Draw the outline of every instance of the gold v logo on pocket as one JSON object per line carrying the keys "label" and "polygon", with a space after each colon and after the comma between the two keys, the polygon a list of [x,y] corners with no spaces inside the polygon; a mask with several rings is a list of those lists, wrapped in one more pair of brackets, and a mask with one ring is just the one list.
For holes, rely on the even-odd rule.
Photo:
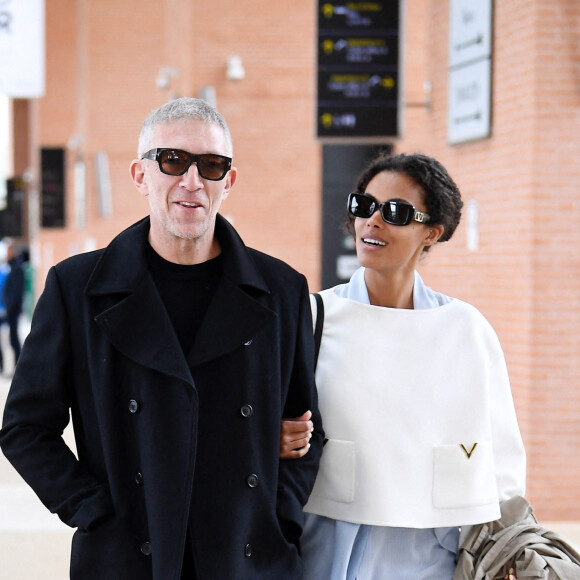
{"label": "gold v logo on pocket", "polygon": [[460,444],[461,447],[465,453],[468,459],[470,459],[477,445],[477,443],[476,441],[468,452],[467,448],[462,444]]}

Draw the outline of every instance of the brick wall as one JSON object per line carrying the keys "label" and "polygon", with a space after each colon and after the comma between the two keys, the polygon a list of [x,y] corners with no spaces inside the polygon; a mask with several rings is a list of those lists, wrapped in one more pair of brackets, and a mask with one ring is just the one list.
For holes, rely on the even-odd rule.
{"label": "brick wall", "polygon": [[580,92],[580,4],[572,1],[540,2],[495,2],[494,21],[492,137],[484,140],[452,147],[446,144],[445,123],[447,88],[447,60],[448,2],[427,2],[428,30],[426,39],[429,76],[433,85],[433,109],[420,120],[428,125],[428,139],[424,139],[425,128],[407,123],[408,130],[398,149],[420,148],[441,159],[458,182],[466,202],[476,201],[479,209],[479,251],[467,251],[465,217],[452,242],[435,249],[422,268],[425,278],[435,287],[475,304],[489,318],[499,335],[506,354],[520,422],[528,454],[528,494],[539,516],[548,519],[580,519],[580,489],[577,484],[580,468],[576,453],[580,443],[579,335],[580,321],[580,262],[577,249],[580,238],[577,225],[580,214]]}
{"label": "brick wall", "polygon": [[[440,159],[454,176],[467,203],[476,201],[479,211],[479,250],[466,249],[466,224],[460,226],[452,241],[435,248],[420,269],[431,286],[475,304],[493,324],[504,347],[529,460],[529,496],[541,517],[548,519],[580,519],[580,464],[575,455],[580,446],[580,420],[579,277],[580,169],[580,6],[576,0],[515,0],[495,2],[494,20],[492,137],[458,146],[449,146],[446,139],[448,0],[410,0],[404,3],[404,134],[395,144],[396,151],[423,151]],[[216,88],[218,108],[224,113],[232,129],[239,180],[223,209],[249,244],[284,259],[306,274],[313,290],[318,289],[320,256],[321,152],[314,131],[316,2],[300,0],[291,3],[218,0],[101,0],[47,1],[47,95],[31,105],[40,146],[66,146],[76,134],[82,136],[78,150],[69,150],[69,195],[67,213],[71,226],[61,231],[41,231],[34,245],[40,290],[48,266],[75,251],[106,244],[116,232],[146,214],[148,208],[131,183],[127,167],[135,154],[138,130],[146,114],[174,94],[197,96],[203,86]],[[99,216],[94,181],[94,154],[101,149],[109,154],[115,213],[110,219]],[[87,162],[87,228],[75,228],[71,163],[80,158]],[[228,80],[225,75],[227,58],[240,54],[247,74],[243,81]],[[178,67],[180,74],[165,91],[154,84],[161,66]],[[430,97],[431,107],[419,106]]]}

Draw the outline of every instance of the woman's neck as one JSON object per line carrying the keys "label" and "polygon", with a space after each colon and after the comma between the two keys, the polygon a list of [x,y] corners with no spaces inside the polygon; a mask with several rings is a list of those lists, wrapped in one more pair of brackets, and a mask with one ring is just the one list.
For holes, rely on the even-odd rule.
{"label": "woman's neck", "polygon": [[371,270],[366,268],[364,277],[369,297],[370,303],[373,305],[392,308],[413,309],[414,270],[407,272],[380,272],[376,270]]}

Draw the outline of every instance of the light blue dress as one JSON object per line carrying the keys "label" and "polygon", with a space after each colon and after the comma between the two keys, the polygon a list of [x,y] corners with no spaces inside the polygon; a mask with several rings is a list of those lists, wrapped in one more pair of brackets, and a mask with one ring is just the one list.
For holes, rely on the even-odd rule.
{"label": "light blue dress", "polygon": [[[306,514],[305,527],[301,542],[304,570],[303,580],[451,580],[454,573],[459,537],[459,528],[414,529],[364,525],[335,520],[312,514]],[[452,299],[427,287],[416,271],[413,297],[415,309],[437,308]],[[336,287],[335,291],[339,296],[370,305],[368,293],[364,280],[364,268],[359,268],[353,275],[350,282]]]}

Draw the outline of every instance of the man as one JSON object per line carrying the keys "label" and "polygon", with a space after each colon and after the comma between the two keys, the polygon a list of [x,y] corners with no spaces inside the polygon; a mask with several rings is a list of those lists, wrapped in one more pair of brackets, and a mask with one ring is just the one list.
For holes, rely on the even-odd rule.
{"label": "man", "polygon": [[[144,122],[139,139],[139,158],[131,162],[131,174],[138,191],[148,199],[151,215],[119,234],[106,249],[69,258],[51,269],[18,364],[6,406],[0,440],[3,451],[48,508],[77,530],[72,545],[71,578],[84,580],[269,579],[300,579],[299,538],[302,526],[302,508],[314,484],[323,438],[314,384],[312,322],[305,278],[282,262],[245,246],[231,225],[217,213],[236,181],[237,169],[231,165],[232,143],[226,122],[216,110],[198,99],[180,98],[154,110]],[[302,414],[313,408],[314,431],[310,453],[297,461],[279,460],[280,418]],[[60,438],[71,410],[78,460]]]}

